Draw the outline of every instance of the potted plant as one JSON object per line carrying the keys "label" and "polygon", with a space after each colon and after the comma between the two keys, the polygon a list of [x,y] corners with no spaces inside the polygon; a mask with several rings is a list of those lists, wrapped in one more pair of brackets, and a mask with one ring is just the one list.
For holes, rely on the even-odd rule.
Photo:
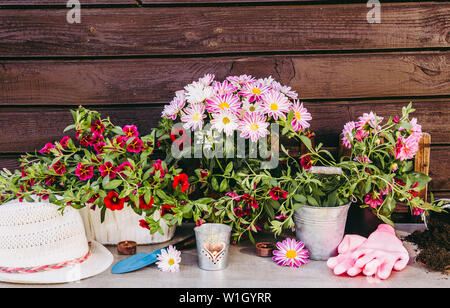
{"label": "potted plant", "polygon": [[[113,125],[109,119],[102,119],[99,113],[81,107],[77,110],[72,112],[75,124],[69,126],[66,130],[76,129],[76,140],[65,136],[60,142],[48,143],[37,153],[24,155],[21,159],[21,177],[19,182],[18,197],[30,199],[30,194],[35,194],[59,206],[62,212],[67,205],[81,210],[87,229],[96,240],[106,244],[115,244],[122,240],[132,240],[142,244],[156,243],[170,240],[174,234],[175,225],[178,221],[174,216],[181,211],[182,200],[187,198],[185,185],[179,185],[183,176],[175,167],[168,168],[164,161],[152,159],[155,145],[154,133],[143,137],[134,125],[120,127]],[[151,216],[151,220],[146,219]]]}

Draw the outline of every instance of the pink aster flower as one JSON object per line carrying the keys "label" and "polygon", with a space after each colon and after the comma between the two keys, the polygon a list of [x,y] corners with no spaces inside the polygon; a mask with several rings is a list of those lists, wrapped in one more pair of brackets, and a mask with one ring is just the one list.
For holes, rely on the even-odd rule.
{"label": "pink aster flower", "polygon": [[174,120],[176,120],[177,116],[185,106],[185,102],[184,100],[179,98],[180,97],[175,97],[170,103],[169,105],[165,105],[162,113],[162,117],[168,118]]}
{"label": "pink aster flower", "polygon": [[205,112],[205,106],[202,104],[194,104],[184,109],[185,115],[181,116],[181,120],[186,123],[182,126],[186,129],[190,129],[194,130],[198,128],[202,129],[204,121],[204,118],[208,117],[204,114]]}
{"label": "pink aster flower", "polygon": [[135,138],[139,137],[139,133],[136,126],[134,125],[126,125],[128,126],[124,126],[123,131],[125,134],[125,136],[126,138],[137,137]]}
{"label": "pink aster flower", "polygon": [[372,112],[368,113],[364,113],[358,120],[360,120],[356,123],[356,127],[358,131],[362,132],[363,138],[373,131],[376,131],[381,129],[380,125],[379,125],[383,119],[382,117],[375,116],[377,115]]}
{"label": "pink aster flower", "polygon": [[94,176],[94,167],[85,165],[86,164],[79,163],[76,168],[75,173],[79,178],[80,180],[85,181],[89,180],[90,179]]}
{"label": "pink aster flower", "polygon": [[356,127],[356,123],[352,121],[347,123],[344,126],[342,134],[342,141],[345,146],[349,149],[351,148],[351,141],[353,141],[354,135],[353,137],[354,130]]}
{"label": "pink aster flower", "polygon": [[215,95],[217,96],[221,96],[229,94],[232,94],[237,91],[237,88],[226,80],[222,82],[215,82],[213,86],[213,90]]}
{"label": "pink aster flower", "polygon": [[262,95],[269,91],[270,87],[260,82],[252,82],[250,83],[245,83],[243,87],[239,93],[239,95],[241,95],[248,98],[250,103],[254,101],[260,101],[262,97]]}
{"label": "pink aster flower", "polygon": [[297,132],[300,130],[304,131],[305,130],[310,127],[310,125],[308,121],[312,120],[312,116],[311,115],[303,106],[297,99],[291,107],[294,113],[293,119],[291,124],[294,130]]}
{"label": "pink aster flower", "polygon": [[277,121],[279,117],[285,120],[285,115],[289,112],[291,105],[290,101],[286,96],[279,92],[274,90],[270,90],[261,96],[262,100],[262,108],[265,114],[272,117]]}
{"label": "pink aster flower", "polygon": [[55,147],[52,143],[48,143],[38,152],[42,154],[46,154],[50,153],[51,150],[55,148]]}
{"label": "pink aster flower", "polygon": [[274,253],[273,261],[277,263],[278,265],[299,268],[300,266],[309,262],[309,254],[308,250],[304,249],[304,243],[296,240],[289,238],[282,242],[278,242],[276,246],[278,250],[274,250],[273,255]]}
{"label": "pink aster flower", "polygon": [[253,142],[257,142],[260,137],[263,137],[269,134],[269,132],[267,128],[270,123],[266,122],[266,118],[264,115],[256,113],[248,113],[240,120],[240,124],[238,128],[241,132],[240,137],[248,139],[249,137]]}
{"label": "pink aster flower", "polygon": [[225,111],[229,111],[237,115],[240,113],[241,107],[241,102],[239,101],[239,97],[231,94],[227,94],[225,95],[219,96],[215,96],[212,98],[207,100],[207,106],[206,108],[208,112],[213,113],[219,113]]}
{"label": "pink aster flower", "polygon": [[382,205],[384,201],[381,195],[381,194],[377,196],[377,195],[373,193],[369,193],[365,196],[364,201],[364,202],[372,208],[376,209],[377,208]]}

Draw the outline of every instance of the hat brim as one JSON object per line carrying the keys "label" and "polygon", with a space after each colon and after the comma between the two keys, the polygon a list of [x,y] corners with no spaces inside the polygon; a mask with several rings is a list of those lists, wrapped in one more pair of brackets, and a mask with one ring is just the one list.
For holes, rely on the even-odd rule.
{"label": "hat brim", "polygon": [[0,281],[4,282],[22,284],[59,284],[78,281],[84,279],[100,274],[109,268],[113,262],[114,258],[110,251],[98,242],[92,241],[91,244],[91,253],[88,259],[82,263],[77,265],[55,270],[31,274],[14,274],[0,273]]}

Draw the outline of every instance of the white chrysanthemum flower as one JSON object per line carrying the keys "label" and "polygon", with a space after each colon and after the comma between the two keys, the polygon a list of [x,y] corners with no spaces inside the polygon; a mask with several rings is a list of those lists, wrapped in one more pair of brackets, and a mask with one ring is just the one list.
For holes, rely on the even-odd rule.
{"label": "white chrysanthemum flower", "polygon": [[261,106],[262,105],[261,102],[255,101],[254,100],[251,104],[248,99],[246,99],[243,101],[243,105],[242,109],[247,113],[255,113],[253,112],[259,113],[263,113],[264,111]]}
{"label": "white chrysanthemum flower", "polygon": [[220,132],[225,132],[227,136],[231,136],[233,133],[238,127],[239,123],[237,118],[231,111],[227,110],[213,115],[213,119],[211,120],[212,128],[217,130]]}
{"label": "white chrysanthemum flower", "polygon": [[258,82],[265,86],[271,86],[274,81],[275,81],[273,77],[272,76],[268,76],[270,77],[258,79]]}
{"label": "white chrysanthemum flower", "polygon": [[170,247],[167,249],[162,250],[161,254],[157,256],[158,262],[156,263],[159,269],[164,272],[179,272],[180,268],[181,258],[181,252],[177,250],[172,246],[168,246]]}
{"label": "white chrysanthemum flower", "polygon": [[206,100],[214,96],[214,91],[212,87],[210,86],[204,86],[202,83],[196,82],[193,83],[185,87],[186,93],[185,91],[186,100],[191,104],[197,104],[202,103]]}

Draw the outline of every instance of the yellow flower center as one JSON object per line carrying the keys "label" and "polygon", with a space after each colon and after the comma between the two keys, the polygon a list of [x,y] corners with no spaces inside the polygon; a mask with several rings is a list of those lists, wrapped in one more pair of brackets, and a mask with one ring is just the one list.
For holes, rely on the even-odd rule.
{"label": "yellow flower center", "polygon": [[296,251],[292,250],[289,250],[288,252],[287,250],[286,257],[290,259],[294,259],[297,255]]}
{"label": "yellow flower center", "polygon": [[271,110],[275,111],[278,110],[278,105],[274,103],[272,103],[270,107],[271,109]]}
{"label": "yellow flower center", "polygon": [[228,103],[226,102],[222,102],[219,106],[219,108],[223,109],[221,110],[228,109],[230,107]]}
{"label": "yellow flower center", "polygon": [[261,94],[261,90],[257,88],[253,88],[252,91],[253,94],[260,95]]}
{"label": "yellow flower center", "polygon": [[197,112],[193,117],[193,121],[199,121],[200,120],[200,116]]}
{"label": "yellow flower center", "polygon": [[169,265],[171,266],[175,264],[175,263],[174,259],[170,259],[168,262]]}
{"label": "yellow flower center", "polygon": [[253,112],[257,109],[253,106],[250,106],[249,109],[249,111]]}
{"label": "yellow flower center", "polygon": [[302,116],[300,112],[296,112],[296,118],[299,120],[301,120]]}
{"label": "yellow flower center", "polygon": [[223,124],[229,124],[231,122],[229,118],[228,117],[224,117],[223,120]]}
{"label": "yellow flower center", "polygon": [[250,125],[250,129],[254,131],[258,130],[259,126],[258,128],[258,124],[254,123]]}

